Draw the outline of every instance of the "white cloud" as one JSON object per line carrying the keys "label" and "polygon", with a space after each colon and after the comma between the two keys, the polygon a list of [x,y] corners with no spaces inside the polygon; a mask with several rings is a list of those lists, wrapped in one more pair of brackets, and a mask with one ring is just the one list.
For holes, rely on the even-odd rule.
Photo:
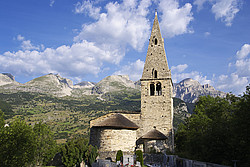
{"label": "white cloud", "polygon": [[195,0],[194,3],[194,5],[197,5],[197,9],[199,12],[202,8],[203,10],[203,4],[207,1],[209,0]]}
{"label": "white cloud", "polygon": [[190,71],[192,72],[184,73],[174,73],[173,71],[172,75],[172,79],[174,83],[176,83],[182,81],[182,80],[187,78],[191,78],[198,81],[201,84],[213,84],[213,81],[208,79],[207,80],[207,76],[203,76],[201,72],[195,71]]}
{"label": "white cloud", "polygon": [[186,64],[179,64],[181,65],[173,66],[171,67],[172,79],[174,83],[176,83],[182,81],[182,80],[187,78],[191,78],[198,81],[199,83],[204,84],[210,84],[214,82],[212,80],[208,80],[207,77],[208,76],[203,76],[201,72],[196,71],[186,72],[182,72],[185,71],[188,67],[188,65]]}
{"label": "white cloud", "polygon": [[39,50],[40,48],[41,47],[32,45],[30,40],[24,40],[23,42],[22,40],[21,48],[24,50]]}
{"label": "white cloud", "polygon": [[250,83],[250,45],[248,44],[244,44],[241,48],[241,50],[237,51],[236,56],[237,59],[235,63],[231,63],[229,64],[231,68],[234,68],[235,66],[236,70],[235,73],[240,77],[246,77],[249,81]]}
{"label": "white cloud", "polygon": [[43,50],[44,49],[44,45],[40,45],[39,47],[39,45],[37,46],[33,45],[30,40],[25,40],[25,37],[19,34],[16,38],[18,41],[22,41],[21,46],[22,49],[25,50]]}
{"label": "white cloud", "polygon": [[173,72],[177,71],[175,72],[182,72],[189,66],[186,64],[179,64],[181,65],[173,66],[171,67],[171,71]]}
{"label": "white cloud", "polygon": [[25,38],[19,34],[16,39],[19,41],[23,41]]}
{"label": "white cloud", "polygon": [[100,15],[100,12],[101,8],[99,7],[94,7],[93,2],[89,1],[91,0],[88,0],[84,1],[82,3],[78,2],[76,3],[75,8],[75,13],[79,14],[81,13],[90,14],[88,15],[95,19],[98,19]]}
{"label": "white cloud", "polygon": [[218,77],[216,84],[216,86],[220,89],[224,90],[228,92],[232,92],[236,94],[240,94],[240,93],[244,92],[245,88],[250,82],[250,57],[249,59],[250,51],[249,49],[250,45],[248,44],[244,44],[241,48],[241,50],[237,51],[236,56],[236,61],[234,62],[230,62],[229,64],[229,68],[233,71],[231,74],[227,75],[222,75]]}
{"label": "white cloud", "polygon": [[125,46],[129,45],[137,50],[141,50],[147,40],[150,33],[150,25],[148,20],[146,17],[148,13],[148,8],[151,4],[151,0],[143,0],[137,3],[138,2],[134,0],[124,1],[120,3],[116,2],[109,2],[105,7],[107,13],[101,13],[97,21],[93,23],[89,24],[84,24],[82,30],[77,37],[74,38],[74,41],[78,42],[82,40],[87,39],[94,41],[98,44],[105,44],[110,47],[115,48],[120,48],[124,50]]}
{"label": "white cloud", "polygon": [[245,87],[250,83],[250,51],[249,49],[250,45],[248,44],[244,44],[239,51],[238,50],[235,56],[236,59],[235,62],[231,62],[229,63],[229,67],[232,72],[229,74],[225,74],[218,76],[214,75],[212,79],[207,79],[207,76],[202,76],[204,75],[200,72],[196,71],[186,72],[182,72],[187,69],[188,65],[186,64],[181,64],[176,66],[172,66],[172,78],[174,83],[178,82],[186,78],[191,78],[198,81],[202,84],[209,84],[213,85],[216,89],[226,92],[231,92],[237,95],[241,94],[245,91]]}
{"label": "white cloud", "polygon": [[204,33],[205,37],[206,37],[212,34],[210,32],[206,32]]}
{"label": "white cloud", "polygon": [[250,53],[250,45],[248,44],[244,44],[241,48],[241,49],[239,52],[238,50],[236,54],[238,59],[243,59],[249,55]]}
{"label": "white cloud", "polygon": [[184,6],[180,7],[178,1],[176,0],[160,0],[159,7],[158,7],[160,12],[164,13],[163,14],[161,17],[161,22],[160,22],[162,33],[164,37],[171,37],[182,34],[187,33],[192,33],[193,31],[189,26],[188,28],[189,23],[193,20],[193,15],[191,11],[192,7],[193,6],[189,3],[186,3]]}
{"label": "white cloud", "polygon": [[219,19],[227,25],[225,26],[231,26],[232,24],[232,22],[236,14],[240,11],[241,1],[242,0],[195,0],[194,3],[194,5],[198,5],[197,6],[198,11],[202,9],[205,2],[209,2],[212,6],[211,10],[214,15],[215,13],[215,19],[217,20]]}
{"label": "white cloud", "polygon": [[141,78],[144,65],[144,62],[139,59],[137,61],[130,63],[129,64],[122,67],[121,70],[115,72],[114,75],[129,75],[129,78],[134,81],[137,81]]}
{"label": "white cloud", "polygon": [[249,84],[249,79],[246,78],[248,77],[241,77],[236,74],[237,73],[233,73],[229,75],[222,75],[217,78],[215,87],[226,92],[231,92],[237,95],[240,94],[241,94],[245,91],[245,87]]}
{"label": "white cloud", "polygon": [[237,60],[235,64],[236,68],[236,71],[239,76],[250,76],[250,59],[244,59],[246,60],[240,59],[242,60]]}
{"label": "white cloud", "polygon": [[104,63],[115,63],[120,60],[123,56],[116,50],[110,50],[104,46],[102,47],[96,46],[96,44],[92,42],[83,41],[80,43],[76,43],[70,46],[63,45],[55,49],[47,48],[43,51],[31,50],[26,50],[24,51],[20,50],[16,52],[6,52],[0,56],[0,71],[7,71],[16,75],[28,75],[32,76],[50,73],[59,73],[66,77],[72,77],[78,80],[88,74],[97,76],[101,71]]}
{"label": "white cloud", "polygon": [[56,0],[50,0],[50,7],[52,7],[54,5],[55,1]]}
{"label": "white cloud", "polygon": [[232,22],[235,16],[239,11],[239,0],[216,0],[216,1],[212,6],[212,13],[214,13],[216,19],[221,19],[221,21],[225,22],[226,26],[231,26],[232,24]]}

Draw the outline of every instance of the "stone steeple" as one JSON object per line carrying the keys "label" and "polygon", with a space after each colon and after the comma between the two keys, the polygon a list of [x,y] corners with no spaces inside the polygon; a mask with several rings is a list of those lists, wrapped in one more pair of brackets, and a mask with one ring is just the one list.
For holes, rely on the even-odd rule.
{"label": "stone steeple", "polygon": [[[159,24],[156,11],[150,38],[147,54],[142,77],[141,80],[141,124],[140,128],[138,132],[138,136],[140,137],[146,134],[155,128],[160,132],[164,134],[167,138],[165,142],[160,145],[164,146],[166,150],[167,149],[173,150],[173,106],[172,89],[172,85],[171,72],[168,66],[166,55],[164,47],[164,41],[161,35]],[[146,150],[148,148],[143,148]]]}
{"label": "stone steeple", "polygon": [[155,16],[153,26],[151,33],[148,49],[145,63],[142,78],[140,79],[144,80],[143,79],[162,78],[170,78],[171,76],[166,57],[166,55],[164,47],[164,40],[161,35],[159,24],[157,16],[157,12],[155,12]]}

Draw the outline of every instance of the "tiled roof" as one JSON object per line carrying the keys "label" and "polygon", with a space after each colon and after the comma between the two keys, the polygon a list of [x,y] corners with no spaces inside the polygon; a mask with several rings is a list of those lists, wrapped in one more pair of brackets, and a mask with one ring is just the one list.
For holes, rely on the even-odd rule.
{"label": "tiled roof", "polygon": [[145,139],[158,140],[164,140],[168,138],[164,135],[164,134],[159,131],[155,129],[154,129],[150,131],[141,137],[143,138],[141,139]]}
{"label": "tiled roof", "polygon": [[137,125],[122,115],[117,113],[118,114],[115,114],[107,118],[100,122],[93,125],[93,127],[108,127],[113,128],[130,129],[135,129],[135,130],[139,128]]}

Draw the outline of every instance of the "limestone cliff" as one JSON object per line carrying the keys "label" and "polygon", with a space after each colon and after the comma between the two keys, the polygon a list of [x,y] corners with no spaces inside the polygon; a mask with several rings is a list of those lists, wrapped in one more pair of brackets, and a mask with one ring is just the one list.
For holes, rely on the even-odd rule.
{"label": "limestone cliff", "polygon": [[226,95],[226,93],[216,90],[214,87],[208,84],[202,85],[197,81],[190,78],[187,78],[178,83],[174,84],[173,91],[174,97],[178,98],[185,101],[185,102],[194,103],[196,102],[199,96],[204,96],[209,95],[214,97],[218,96],[221,97],[225,97]]}
{"label": "limestone cliff", "polygon": [[14,76],[12,74],[8,73],[0,73],[0,86],[10,84],[17,84],[17,82],[15,80]]}

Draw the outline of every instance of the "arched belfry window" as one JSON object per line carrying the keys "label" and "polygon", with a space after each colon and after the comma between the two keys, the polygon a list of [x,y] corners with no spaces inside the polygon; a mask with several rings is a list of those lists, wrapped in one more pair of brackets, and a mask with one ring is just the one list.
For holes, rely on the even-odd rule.
{"label": "arched belfry window", "polygon": [[155,69],[154,74],[154,78],[157,78],[157,71]]}
{"label": "arched belfry window", "polygon": [[150,83],[150,96],[154,96],[155,94],[155,87],[153,82],[151,85]]}
{"label": "arched belfry window", "polygon": [[159,81],[156,85],[156,93],[158,96],[162,95],[162,91],[161,84]]}

